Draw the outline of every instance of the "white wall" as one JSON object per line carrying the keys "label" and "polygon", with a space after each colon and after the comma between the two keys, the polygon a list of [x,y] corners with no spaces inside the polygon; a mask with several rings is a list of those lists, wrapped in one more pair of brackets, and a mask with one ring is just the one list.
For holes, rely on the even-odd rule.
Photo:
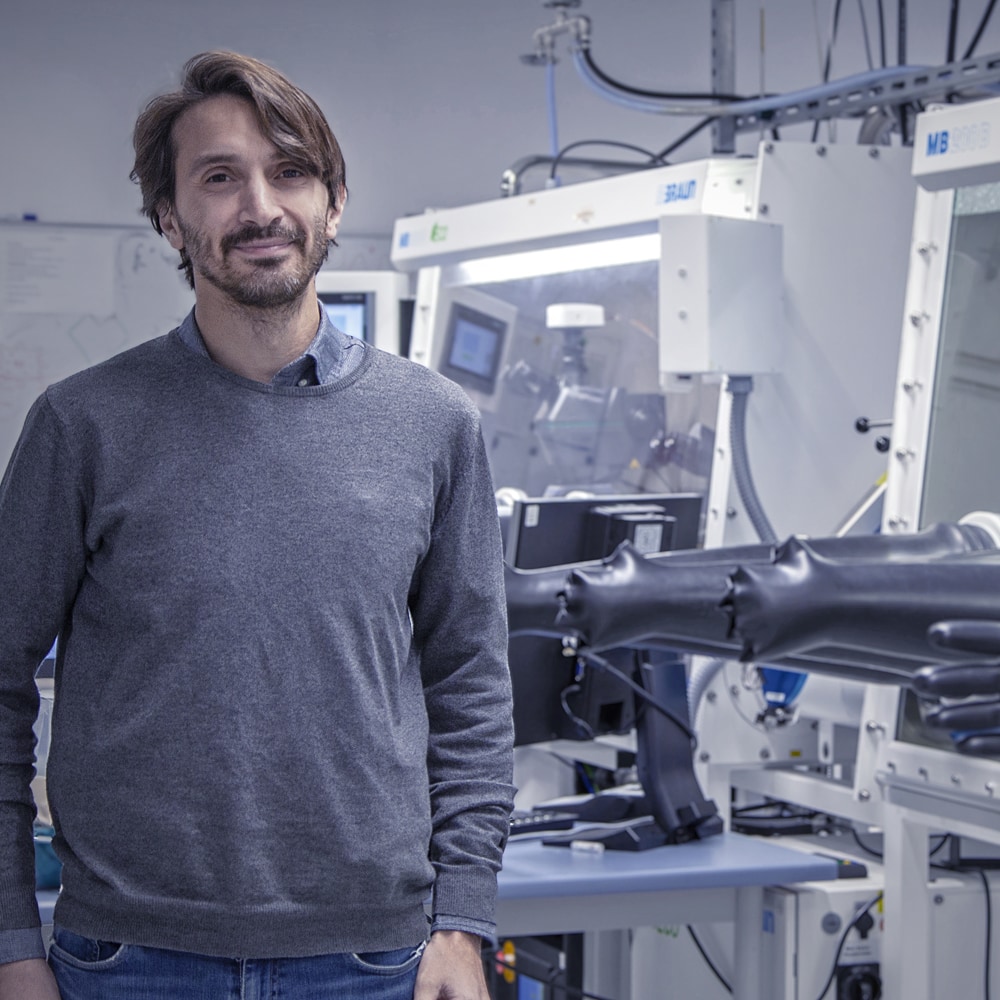
{"label": "white wall", "polygon": [[[129,181],[131,124],[150,96],[174,85],[180,65],[189,55],[216,46],[243,51],[271,62],[318,98],[346,150],[351,196],[342,231],[346,237],[386,236],[399,215],[497,197],[501,171],[524,155],[550,151],[543,70],[522,65],[518,57],[531,49],[532,32],[554,16],[537,0],[176,0],[161,3],[150,0],[1,0],[0,19],[0,219],[31,213],[50,222],[136,222],[139,195]],[[629,83],[655,89],[710,88],[709,0],[585,0],[582,10],[594,21],[592,54],[605,71]],[[665,118],[619,108],[593,94],[575,74],[563,43],[557,77],[560,143],[590,138],[621,140],[660,150],[698,119]],[[819,82],[815,10],[828,33],[832,0],[766,0],[764,87],[771,92],[805,87]],[[909,62],[943,63],[948,11],[947,0],[909,0]],[[738,89],[756,93],[761,83],[759,32],[762,4],[756,0],[738,0]],[[834,76],[866,69],[857,3],[845,0]],[[982,7],[965,3],[958,50],[965,49]],[[1000,50],[1000,14],[979,47],[980,54]],[[884,0],[889,23],[889,59],[895,61],[895,2]],[[698,138],[678,158],[705,155],[707,138]],[[875,3],[866,0],[874,40]],[[595,148],[593,154],[614,158],[623,154]],[[543,175],[531,174],[527,186],[540,186]],[[842,125],[840,135],[848,142],[852,129]],[[748,136],[740,150],[753,149]]]}

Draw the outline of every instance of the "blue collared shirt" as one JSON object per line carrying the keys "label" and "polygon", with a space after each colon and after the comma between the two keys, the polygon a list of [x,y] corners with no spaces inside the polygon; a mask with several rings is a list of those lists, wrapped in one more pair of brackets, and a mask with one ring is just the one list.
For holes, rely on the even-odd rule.
{"label": "blue collared shirt", "polygon": [[[363,342],[348,336],[333,325],[325,309],[319,304],[320,320],[316,335],[304,353],[279,370],[273,377],[270,384],[276,386],[313,386],[330,384],[353,372],[360,363],[364,355]],[[180,339],[190,350],[208,357],[208,351],[192,310],[178,328]]]}

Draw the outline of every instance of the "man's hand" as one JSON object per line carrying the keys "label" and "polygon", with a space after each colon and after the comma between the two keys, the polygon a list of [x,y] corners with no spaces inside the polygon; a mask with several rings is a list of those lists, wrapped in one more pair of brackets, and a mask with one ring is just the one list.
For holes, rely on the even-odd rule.
{"label": "man's hand", "polygon": [[[478,936],[458,931],[436,931],[431,937],[425,949],[419,966],[413,1000],[490,1000],[486,984],[481,957],[481,940]],[[0,1000],[7,1000],[1,993]]]}
{"label": "man's hand", "polygon": [[43,958],[21,961],[0,965],[0,1000],[61,1000],[54,976]]}

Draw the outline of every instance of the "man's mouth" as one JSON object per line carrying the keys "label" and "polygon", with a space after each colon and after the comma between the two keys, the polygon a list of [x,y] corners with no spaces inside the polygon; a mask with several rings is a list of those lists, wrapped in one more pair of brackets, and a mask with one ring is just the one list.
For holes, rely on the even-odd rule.
{"label": "man's mouth", "polygon": [[230,235],[223,240],[223,252],[234,250],[245,256],[253,258],[265,258],[272,257],[300,244],[305,244],[303,235],[293,230],[285,229],[268,231],[266,230],[245,228]]}
{"label": "man's mouth", "polygon": [[295,241],[284,239],[279,240],[273,239],[272,240],[238,243],[232,248],[244,254],[255,257],[266,257],[290,248],[295,245]]}

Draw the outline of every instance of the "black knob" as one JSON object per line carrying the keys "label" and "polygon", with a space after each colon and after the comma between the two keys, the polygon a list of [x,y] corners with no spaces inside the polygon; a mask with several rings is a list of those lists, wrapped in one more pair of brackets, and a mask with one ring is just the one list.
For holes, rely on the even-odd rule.
{"label": "black knob", "polygon": [[881,453],[889,452],[888,451],[891,445],[890,437],[885,436],[881,436],[876,439],[875,444],[875,449]]}
{"label": "black knob", "polygon": [[854,425],[857,432],[862,433],[867,433],[870,429],[880,427],[889,427],[892,423],[892,419],[887,419],[873,420],[864,416],[857,418]]}

